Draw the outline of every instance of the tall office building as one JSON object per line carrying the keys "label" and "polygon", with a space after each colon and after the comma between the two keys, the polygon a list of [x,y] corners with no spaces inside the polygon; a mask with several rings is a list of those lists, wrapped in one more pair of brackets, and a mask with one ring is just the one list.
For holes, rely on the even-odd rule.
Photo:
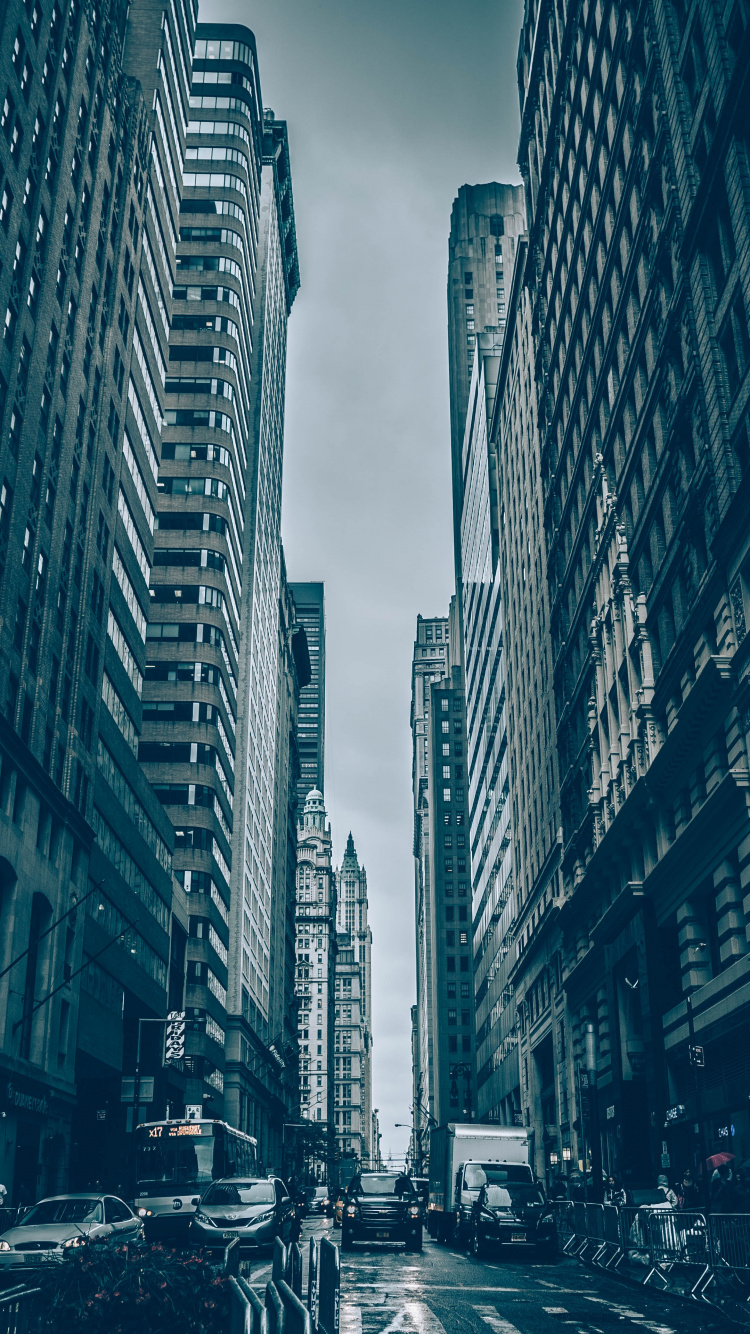
{"label": "tall office building", "polygon": [[479,334],[492,333],[500,345],[506,323],[506,288],[513,261],[513,243],[504,243],[507,221],[513,219],[509,232],[514,235],[520,232],[524,206],[522,187],[492,183],[482,185],[462,185],[454,202],[451,215],[447,292],[448,302],[449,372],[456,584],[460,608],[461,586],[461,519],[465,483],[462,452],[477,338]]}
{"label": "tall office building", "polygon": [[[157,560],[148,633],[150,656],[140,757],[176,828],[177,876],[189,894],[190,926],[187,1005],[204,1030],[190,1036],[188,1100],[258,1136],[263,1161],[280,1164],[283,1118],[282,1055],[270,1046],[284,1031],[271,1032],[272,905],[279,664],[280,528],[286,323],[298,284],[288,148],[284,126],[262,112],[254,38],[247,28],[200,24],[196,37],[169,359],[168,402],[159,486]],[[194,644],[194,661],[183,661],[176,644]],[[231,1066],[230,1094],[223,1096],[226,1064]]]}
{"label": "tall office building", "polygon": [[272,1034],[271,1047],[278,1060],[285,1123],[299,1122],[299,1054],[296,992],[297,842],[297,784],[299,773],[297,718],[300,691],[310,680],[310,664],[305,631],[296,621],[294,605],[286,578],[283,550],[279,604],[276,768],[274,797],[274,844],[272,860],[271,933],[269,1005],[269,1030]]}
{"label": "tall office building", "polygon": [[[170,5],[153,14],[140,0],[107,8],[9,1],[0,17],[0,306],[5,316],[0,358],[0,490],[2,550],[0,693],[2,911],[5,965],[21,957],[2,982],[0,1056],[5,1086],[12,1088],[0,1167],[14,1199],[47,1191],[99,1178],[119,1184],[127,1161],[121,1075],[133,1069],[138,1021],[183,1004],[184,936],[172,909],[187,919],[171,884],[173,831],[137,763],[170,299],[174,270],[194,7]],[[184,1100],[180,1078],[161,1067],[160,1042],[143,1053],[156,1075],[154,1111]]]}
{"label": "tall office building", "polygon": [[[750,80],[750,35],[742,6],[726,18],[705,1],[526,9],[518,63],[522,121],[520,155],[529,206],[525,293],[520,294],[497,446],[511,466],[528,471],[522,514],[505,521],[507,545],[515,548],[510,597],[521,565],[526,501],[537,504],[535,473],[540,468],[561,822],[559,854],[551,846],[556,796],[533,816],[545,746],[546,705],[534,703],[546,669],[535,631],[526,637],[525,607],[507,630],[519,646],[519,711],[538,720],[523,758],[530,773],[514,976],[521,1047],[522,1101],[533,1133],[537,1171],[583,1163],[595,1128],[575,1105],[576,1072],[594,1047],[598,1139],[605,1167],[632,1184],[651,1181],[661,1167],[696,1169],[705,1156],[723,1149],[744,1156],[750,1146],[745,985],[748,963],[750,831],[744,791],[748,742],[747,689],[749,402],[747,137],[742,129]],[[544,858],[560,856],[557,902],[544,903]],[[691,1077],[689,1043],[701,1045],[705,1071],[700,1103]],[[539,446],[517,420],[533,393]],[[509,484],[502,499],[517,510],[522,494]]]}
{"label": "tall office building", "polygon": [[300,812],[311,786],[324,791],[325,727],[325,611],[323,582],[290,583],[298,621],[305,627],[311,664],[311,681],[301,694],[299,713],[298,740],[300,759],[300,776],[298,784],[298,796]]}
{"label": "tall office building", "polygon": [[298,827],[296,985],[300,1058],[300,1109],[302,1118],[319,1123],[325,1128],[312,1170],[317,1179],[324,1180],[332,1148],[334,1090],[332,1081],[334,1038],[334,1003],[336,944],[336,879],[332,863],[332,839],[322,794],[313,788],[308,794]]}
{"label": "tall office building", "polygon": [[[454,534],[466,686],[468,792],[477,1056],[477,1110],[481,1117],[496,1120],[512,1119],[518,1100],[518,1070],[515,1027],[502,1001],[506,993],[513,912],[507,738],[506,664],[504,651],[502,592],[498,566],[500,513],[498,509],[496,465],[488,446],[488,423],[492,415],[505,325],[476,333],[477,355],[474,359],[463,429],[451,417],[454,467]],[[473,223],[474,230],[484,233],[485,266],[502,265],[504,275],[512,273],[519,239],[525,227],[522,192],[517,188],[492,187],[499,212],[488,219],[482,211]],[[449,300],[449,344],[451,348],[451,410],[454,415],[464,403],[462,383],[456,374],[457,348],[465,333],[466,315],[459,302]],[[464,212],[459,195],[452,222],[451,273],[462,229],[457,225]]]}
{"label": "tall office building", "polygon": [[372,935],[368,921],[367,877],[364,866],[360,866],[350,831],[341,865],[337,873],[337,955],[335,969],[335,1053],[334,1132],[339,1156],[357,1158],[364,1168],[371,1165],[372,1139],[372,1012],[371,985]]}
{"label": "tall office building", "polygon": [[453,1119],[471,1119],[476,1109],[474,990],[473,983],[465,706],[457,600],[452,598],[449,618],[418,618],[412,670],[412,708],[416,944],[417,948],[417,1017],[415,1041],[414,1152],[424,1160],[429,1150],[429,1126]]}

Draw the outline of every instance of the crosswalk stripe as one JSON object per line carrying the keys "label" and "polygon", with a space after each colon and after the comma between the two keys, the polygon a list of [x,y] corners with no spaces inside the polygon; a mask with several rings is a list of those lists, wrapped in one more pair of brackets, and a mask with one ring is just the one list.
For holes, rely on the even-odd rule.
{"label": "crosswalk stripe", "polygon": [[342,1303],[340,1310],[340,1334],[362,1334],[362,1316],[360,1307],[352,1304]]}
{"label": "crosswalk stripe", "polygon": [[499,1316],[495,1307],[477,1306],[475,1305],[473,1309],[480,1315],[484,1322],[488,1324],[493,1331],[493,1334],[520,1334],[520,1331],[509,1321]]}

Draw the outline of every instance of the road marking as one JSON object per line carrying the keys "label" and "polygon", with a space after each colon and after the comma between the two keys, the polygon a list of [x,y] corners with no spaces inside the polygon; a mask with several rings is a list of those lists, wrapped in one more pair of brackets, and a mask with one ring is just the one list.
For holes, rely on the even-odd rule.
{"label": "road marking", "polygon": [[341,1334],[362,1334],[362,1322],[361,1307],[352,1304],[342,1303],[340,1310],[340,1326]]}
{"label": "road marking", "polygon": [[[500,1293],[519,1293],[522,1289],[515,1287],[488,1285],[460,1284],[436,1284],[417,1280],[419,1287],[423,1289],[447,1291],[464,1291]],[[410,1279],[402,1282],[397,1278],[390,1282],[357,1283],[358,1289],[382,1289],[390,1291],[399,1286],[413,1285],[416,1280]]]}
{"label": "road marking", "polygon": [[546,1306],[542,1308],[546,1314],[562,1314],[566,1315],[569,1314],[566,1308],[560,1307],[548,1307]]}
{"label": "road marking", "polygon": [[493,1334],[520,1334],[520,1331],[512,1323],[499,1316],[495,1307],[481,1306],[475,1305],[473,1309],[479,1314],[484,1322],[488,1324],[493,1331]]}

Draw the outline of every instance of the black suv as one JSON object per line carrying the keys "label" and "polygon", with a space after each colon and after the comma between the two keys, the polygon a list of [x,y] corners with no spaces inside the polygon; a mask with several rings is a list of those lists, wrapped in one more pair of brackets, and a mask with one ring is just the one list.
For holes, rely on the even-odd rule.
{"label": "black suv", "polygon": [[557,1233],[551,1206],[546,1201],[537,1182],[515,1180],[512,1165],[504,1170],[493,1165],[491,1179],[483,1185],[471,1211],[469,1235],[472,1253],[479,1259],[492,1246],[506,1253],[517,1247],[525,1249],[533,1246],[538,1259],[552,1260],[557,1252]]}
{"label": "black suv", "polygon": [[420,1202],[410,1179],[403,1174],[383,1172],[363,1172],[353,1179],[348,1189],[343,1212],[341,1251],[351,1250],[354,1241],[403,1241],[407,1251],[422,1252],[422,1223]]}

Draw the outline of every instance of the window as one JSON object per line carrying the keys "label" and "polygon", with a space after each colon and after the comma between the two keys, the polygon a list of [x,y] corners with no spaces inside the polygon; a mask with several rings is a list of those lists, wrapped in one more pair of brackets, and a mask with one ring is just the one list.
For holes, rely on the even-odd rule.
{"label": "window", "polygon": [[724,361],[730,403],[734,400],[747,369],[750,358],[750,337],[748,333],[747,320],[741,292],[738,293],[725,319],[719,335],[719,343]]}
{"label": "window", "polygon": [[712,190],[712,205],[710,221],[705,240],[706,252],[715,289],[716,300],[718,301],[722,293],[736,253],[726,188],[720,174]]}
{"label": "window", "polygon": [[451,788],[443,788],[443,803],[449,803],[451,799]]}
{"label": "window", "polygon": [[449,710],[449,701],[447,696],[443,696],[441,699],[441,711],[446,714]]}

